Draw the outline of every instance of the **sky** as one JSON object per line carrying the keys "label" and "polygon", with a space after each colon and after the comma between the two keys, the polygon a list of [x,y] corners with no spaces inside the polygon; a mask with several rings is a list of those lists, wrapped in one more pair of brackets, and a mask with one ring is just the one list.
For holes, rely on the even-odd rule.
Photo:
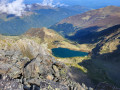
{"label": "sky", "polygon": [[55,7],[56,6],[64,6],[69,5],[67,6],[74,5],[79,5],[90,8],[94,9],[98,8],[102,8],[103,7],[112,5],[116,6],[120,6],[120,0],[0,0],[0,12],[6,13],[9,14],[15,14],[17,16],[21,16],[24,12],[25,14],[25,8],[27,7],[26,4],[39,3],[40,5],[47,6]]}
{"label": "sky", "polygon": [[[112,5],[116,6],[120,6],[120,0],[53,0],[54,2],[58,2],[63,3],[69,5],[79,5],[88,7],[95,8],[103,7]],[[25,3],[39,3],[43,1],[44,0],[25,0]]]}

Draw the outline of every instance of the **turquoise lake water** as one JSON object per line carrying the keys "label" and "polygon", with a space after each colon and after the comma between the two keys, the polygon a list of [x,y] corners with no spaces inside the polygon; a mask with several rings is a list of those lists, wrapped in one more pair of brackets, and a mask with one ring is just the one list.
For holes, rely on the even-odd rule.
{"label": "turquoise lake water", "polygon": [[83,57],[88,55],[88,53],[84,52],[71,50],[66,48],[53,48],[52,50],[52,54],[57,57],[65,58],[74,57]]}

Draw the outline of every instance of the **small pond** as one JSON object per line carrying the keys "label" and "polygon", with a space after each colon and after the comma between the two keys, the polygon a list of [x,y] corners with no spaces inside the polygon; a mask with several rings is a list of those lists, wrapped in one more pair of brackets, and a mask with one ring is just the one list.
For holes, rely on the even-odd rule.
{"label": "small pond", "polygon": [[72,50],[65,48],[53,48],[52,50],[52,54],[57,57],[63,58],[76,57],[83,57],[88,55],[88,53],[79,51]]}

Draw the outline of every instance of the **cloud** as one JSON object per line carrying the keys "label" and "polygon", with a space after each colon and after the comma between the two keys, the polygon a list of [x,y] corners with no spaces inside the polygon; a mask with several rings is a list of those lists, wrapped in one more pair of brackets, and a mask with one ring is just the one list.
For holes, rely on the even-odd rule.
{"label": "cloud", "polygon": [[[22,16],[26,11],[25,10],[26,8],[30,8],[31,5],[27,6],[24,4],[24,0],[0,0],[0,13],[13,14],[17,16]],[[67,6],[64,4],[59,3],[61,2],[56,2],[56,4],[54,0],[43,0],[42,3],[39,3],[40,5],[45,6],[55,7],[58,6]]]}
{"label": "cloud", "polygon": [[0,0],[0,12],[9,14],[13,14],[17,16],[21,16],[25,11],[26,6],[25,5],[23,2],[25,0],[16,0],[11,2],[8,0]]}
{"label": "cloud", "polygon": [[43,0],[42,5],[45,6],[53,6],[53,0]]}
{"label": "cloud", "polygon": [[42,0],[44,1],[40,4],[43,6],[49,6],[53,7],[60,6],[67,6],[67,5],[59,3],[61,2],[54,3],[54,1],[52,0]]}

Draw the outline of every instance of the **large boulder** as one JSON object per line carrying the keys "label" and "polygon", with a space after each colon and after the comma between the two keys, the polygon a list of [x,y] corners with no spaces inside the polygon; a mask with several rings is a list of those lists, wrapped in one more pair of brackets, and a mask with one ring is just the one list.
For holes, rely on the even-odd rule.
{"label": "large boulder", "polygon": [[23,57],[21,53],[18,51],[9,51],[1,50],[0,53],[0,74],[6,74],[10,76],[11,78],[15,78],[20,77],[20,75],[23,73],[23,69],[25,65],[29,60],[30,62],[30,59],[26,57]]}

